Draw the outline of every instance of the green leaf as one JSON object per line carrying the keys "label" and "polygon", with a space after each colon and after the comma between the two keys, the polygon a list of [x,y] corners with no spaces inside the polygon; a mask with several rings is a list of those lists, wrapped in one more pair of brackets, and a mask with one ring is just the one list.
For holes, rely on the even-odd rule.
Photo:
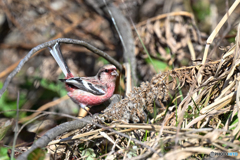
{"label": "green leaf", "polygon": [[84,157],[85,160],[94,160],[96,158],[96,154],[95,154],[93,149],[92,148],[88,148],[84,150],[83,151],[81,155],[83,157]]}
{"label": "green leaf", "polygon": [[10,158],[8,156],[7,151],[8,153],[8,148],[4,147],[0,147],[0,160],[9,160]]}
{"label": "green leaf", "polygon": [[36,149],[29,154],[27,158],[27,160],[44,160],[45,156],[45,151],[43,149],[39,148]]}
{"label": "green leaf", "polygon": [[164,48],[167,53],[170,54],[171,52],[170,48],[168,47],[166,47]]}
{"label": "green leaf", "polygon": [[97,61],[102,62],[103,62],[104,65],[109,64],[109,63],[105,58],[101,57],[100,56],[97,60]]}
{"label": "green leaf", "polygon": [[148,133],[149,133],[148,130],[146,130],[144,135],[143,142],[146,141],[147,141]]}
{"label": "green leaf", "polygon": [[162,71],[166,70],[168,66],[167,63],[165,63],[163,62],[152,58],[151,61],[148,59],[146,59],[147,64],[148,63],[152,63],[154,67],[156,70],[156,72]]}
{"label": "green leaf", "polygon": [[207,19],[205,18],[211,14],[210,4],[209,1],[196,1],[193,5],[192,7],[194,11],[194,12],[199,20],[202,21],[205,19]]}
{"label": "green leaf", "polygon": [[[17,109],[17,104],[16,100],[10,100],[8,97],[8,93],[6,90],[0,99],[0,111],[15,110]],[[3,112],[3,114],[7,117],[15,117],[16,115],[16,111],[9,111],[7,112]],[[25,102],[27,100],[25,99],[26,95],[22,94],[20,94],[20,98],[19,103],[20,109],[21,107]],[[25,113],[20,113],[20,117],[24,116]],[[2,88],[3,84],[4,83],[0,83],[0,88]]]}
{"label": "green leaf", "polygon": [[40,84],[43,88],[45,88],[54,92],[58,92],[56,93],[60,94],[61,97],[67,94],[67,92],[65,88],[62,84],[63,83],[56,83],[49,81],[45,79],[41,79]]}

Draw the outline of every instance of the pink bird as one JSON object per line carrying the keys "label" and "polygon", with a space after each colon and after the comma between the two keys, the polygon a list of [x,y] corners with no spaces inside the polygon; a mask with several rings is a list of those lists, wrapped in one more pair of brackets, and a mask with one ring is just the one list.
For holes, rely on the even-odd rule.
{"label": "pink bird", "polygon": [[70,71],[65,61],[64,60],[61,52],[59,43],[58,42],[51,48],[49,48],[50,52],[56,61],[63,72],[65,76],[65,79],[60,79],[60,81],[64,82],[66,85],[66,89],[68,92],[68,96],[77,104],[78,104],[91,115],[91,113],[86,110],[87,105],[88,106],[92,106],[100,104],[109,99],[113,95],[115,88],[115,82],[118,75],[118,73],[115,66],[110,64],[103,66],[98,72],[96,76],[90,77],[74,77],[72,73]]}

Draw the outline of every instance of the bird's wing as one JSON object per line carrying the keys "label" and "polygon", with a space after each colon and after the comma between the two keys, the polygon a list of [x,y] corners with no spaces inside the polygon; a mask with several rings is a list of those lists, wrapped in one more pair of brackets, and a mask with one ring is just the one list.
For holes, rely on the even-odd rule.
{"label": "bird's wing", "polygon": [[[89,92],[96,95],[104,95],[106,92],[106,88],[103,86],[99,84],[96,83],[98,82],[93,79],[92,80],[89,78],[87,78],[83,77],[85,78],[73,77],[75,78],[63,79],[59,79],[62,81],[71,86],[77,87],[76,88],[84,91]],[[91,78],[93,78],[92,76]]]}

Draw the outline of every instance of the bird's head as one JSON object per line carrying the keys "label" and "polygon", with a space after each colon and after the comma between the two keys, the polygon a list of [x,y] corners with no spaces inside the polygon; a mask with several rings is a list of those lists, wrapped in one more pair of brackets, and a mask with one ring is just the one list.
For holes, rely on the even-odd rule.
{"label": "bird's head", "polygon": [[97,75],[98,79],[103,82],[115,82],[116,79],[118,75],[119,75],[115,66],[110,64],[106,65],[104,65],[99,71]]}

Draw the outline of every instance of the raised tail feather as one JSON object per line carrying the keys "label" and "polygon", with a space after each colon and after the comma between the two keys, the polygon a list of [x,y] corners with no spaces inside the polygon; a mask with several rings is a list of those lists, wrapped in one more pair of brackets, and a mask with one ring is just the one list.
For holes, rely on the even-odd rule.
{"label": "raised tail feather", "polygon": [[49,50],[52,55],[57,63],[58,63],[59,66],[63,72],[66,78],[70,73],[71,75],[71,73],[65,61],[64,60],[61,52],[59,43],[57,42],[51,49],[49,46]]}

